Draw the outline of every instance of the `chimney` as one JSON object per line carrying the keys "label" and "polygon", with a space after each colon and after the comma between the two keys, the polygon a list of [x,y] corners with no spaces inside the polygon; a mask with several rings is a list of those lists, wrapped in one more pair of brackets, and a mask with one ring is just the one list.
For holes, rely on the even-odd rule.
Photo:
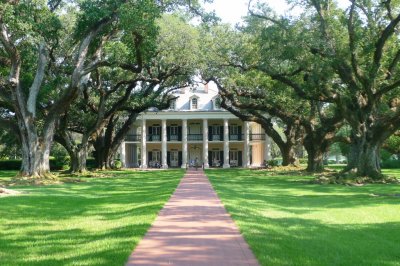
{"label": "chimney", "polygon": [[182,87],[180,90],[180,94],[185,94],[186,88],[187,87]]}
{"label": "chimney", "polygon": [[204,92],[207,93],[208,93],[208,88],[209,90],[208,85],[208,84],[207,82],[204,86]]}

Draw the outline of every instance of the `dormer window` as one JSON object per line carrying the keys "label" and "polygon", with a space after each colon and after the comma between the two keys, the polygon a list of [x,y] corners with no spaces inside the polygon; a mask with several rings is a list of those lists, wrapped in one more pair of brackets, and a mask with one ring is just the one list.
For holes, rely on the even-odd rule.
{"label": "dormer window", "polygon": [[199,96],[198,96],[194,94],[190,97],[188,102],[189,106],[189,110],[195,110],[199,109]]}
{"label": "dormer window", "polygon": [[171,110],[175,110],[176,108],[176,99],[175,99],[170,102],[170,106],[169,109]]}
{"label": "dormer window", "polygon": [[221,98],[219,97],[218,96],[215,100],[215,109],[221,109]]}
{"label": "dormer window", "polygon": [[221,108],[221,103],[222,101],[220,97],[218,96],[217,96],[213,98],[212,102],[212,106],[213,110],[220,110]]}
{"label": "dormer window", "polygon": [[191,101],[191,110],[195,110],[198,109],[198,99],[196,98],[192,98]]}

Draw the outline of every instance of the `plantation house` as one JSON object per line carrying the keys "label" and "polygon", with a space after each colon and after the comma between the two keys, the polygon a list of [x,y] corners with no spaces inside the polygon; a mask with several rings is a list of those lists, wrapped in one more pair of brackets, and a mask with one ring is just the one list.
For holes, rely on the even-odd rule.
{"label": "plantation house", "polygon": [[196,164],[205,168],[214,167],[254,167],[261,166],[265,160],[270,160],[270,139],[258,123],[244,122],[219,106],[220,101],[217,89],[212,83],[196,89],[184,88],[176,93],[177,98],[166,111],[149,110],[141,114],[132,127],[121,147],[121,160],[124,166],[130,168],[138,167],[142,168],[157,167],[165,168],[174,167],[180,167],[185,168]]}

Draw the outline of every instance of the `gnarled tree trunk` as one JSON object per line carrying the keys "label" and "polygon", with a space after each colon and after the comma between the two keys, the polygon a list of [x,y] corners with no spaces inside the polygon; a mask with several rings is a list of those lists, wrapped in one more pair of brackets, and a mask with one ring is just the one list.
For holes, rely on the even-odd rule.
{"label": "gnarled tree trunk", "polygon": [[311,141],[305,141],[304,145],[307,151],[308,158],[307,159],[307,166],[306,170],[309,172],[320,172],[324,170],[323,158],[326,151],[326,149],[319,143]]}
{"label": "gnarled tree trunk", "polygon": [[83,173],[87,171],[87,167],[86,165],[88,152],[88,148],[87,144],[75,149],[72,153],[68,153],[70,154],[71,161],[71,165],[69,171],[69,172],[74,173]]}
{"label": "gnarled tree trunk", "polygon": [[369,127],[359,126],[352,130],[350,151],[348,157],[348,163],[343,172],[354,172],[358,176],[366,176],[375,179],[381,179],[383,176],[381,172],[380,161],[380,149],[383,142],[396,130],[392,128],[386,129],[377,126],[373,127]]}
{"label": "gnarled tree trunk", "polygon": [[47,177],[50,173],[49,157],[52,140],[45,141],[40,139],[35,132],[29,132],[26,134],[21,134],[22,146],[21,154],[22,152],[22,162],[20,172],[20,176],[27,176],[35,178],[40,177]]}

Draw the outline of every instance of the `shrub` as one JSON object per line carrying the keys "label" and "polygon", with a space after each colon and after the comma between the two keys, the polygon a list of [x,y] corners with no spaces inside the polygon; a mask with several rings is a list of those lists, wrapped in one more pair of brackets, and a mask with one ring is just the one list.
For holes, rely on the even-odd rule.
{"label": "shrub", "polygon": [[279,165],[279,161],[275,159],[271,159],[273,160],[268,160],[267,163],[269,166],[274,167]]}
{"label": "shrub", "polygon": [[[54,159],[54,166],[50,165],[51,168],[55,170],[68,170],[71,164],[71,160],[69,156],[62,156]],[[53,161],[52,159],[51,161]]]}
{"label": "shrub", "polygon": [[21,166],[21,160],[0,160],[0,170],[20,170]]}
{"label": "shrub", "polygon": [[96,158],[88,158],[87,157],[86,166],[89,169],[93,169],[97,168],[97,164],[98,165],[95,159]]}
{"label": "shrub", "polygon": [[383,168],[390,169],[400,168],[400,160],[386,160],[381,163],[381,167]]}
{"label": "shrub", "polygon": [[121,169],[122,167],[122,162],[120,160],[116,160],[114,163],[114,168],[117,169]]}
{"label": "shrub", "polygon": [[306,158],[299,158],[298,160],[300,164],[307,164],[308,163],[308,159]]}

